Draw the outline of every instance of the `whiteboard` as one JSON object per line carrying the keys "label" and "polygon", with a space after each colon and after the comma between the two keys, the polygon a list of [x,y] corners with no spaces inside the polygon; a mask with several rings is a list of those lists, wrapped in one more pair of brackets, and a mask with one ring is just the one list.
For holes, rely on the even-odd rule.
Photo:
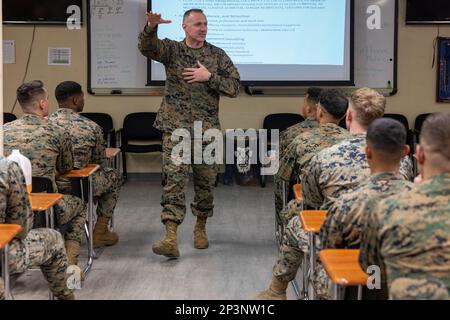
{"label": "whiteboard", "polygon": [[[147,60],[138,50],[138,36],[146,22],[147,0],[88,0],[88,87],[90,94],[112,94],[137,95],[161,92],[161,88],[147,88]],[[355,0],[354,61],[355,87],[369,87],[377,89],[386,94],[395,94],[397,83],[397,30],[398,0],[381,1],[377,0]],[[377,5],[381,11],[381,29],[368,30],[367,19],[371,14],[366,11],[370,5]]]}

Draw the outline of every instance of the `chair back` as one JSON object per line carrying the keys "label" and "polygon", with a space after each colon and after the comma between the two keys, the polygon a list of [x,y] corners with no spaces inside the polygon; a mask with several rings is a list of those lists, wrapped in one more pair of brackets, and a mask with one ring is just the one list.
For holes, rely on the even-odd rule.
{"label": "chair back", "polygon": [[303,121],[304,121],[304,119],[301,115],[293,113],[279,113],[275,114],[271,114],[267,115],[264,119],[263,126],[263,128],[268,130],[273,129],[279,129],[280,133],[290,127]]}
{"label": "chair back", "polygon": [[293,113],[278,113],[276,114],[270,114],[265,117],[263,123],[263,129],[268,130],[267,134],[268,140],[267,138],[269,144],[271,140],[271,129],[278,129],[280,134],[285,130],[290,127],[305,120],[301,115]]}
{"label": "chair back", "polygon": [[[55,191],[53,187],[53,184],[51,179],[47,177],[33,176],[32,177],[32,193],[54,193]],[[44,212],[36,212],[34,215],[34,219],[33,228],[44,228],[46,225]]]}
{"label": "chair back", "polygon": [[414,129],[415,133],[419,135],[421,131],[423,124],[425,121],[432,113],[425,113],[417,116],[415,120]]}
{"label": "chair back", "polygon": [[[124,140],[162,140],[162,132],[152,126],[154,122],[157,114],[154,112],[140,112],[138,113],[132,113],[127,115],[124,120],[123,125],[123,134]],[[122,142],[125,143],[125,141]]]}
{"label": "chair back", "polygon": [[55,191],[53,187],[53,183],[51,179],[47,177],[43,177],[33,176],[32,179],[32,192],[35,193],[54,193]]}
{"label": "chair back", "polygon": [[79,114],[93,121],[99,125],[102,128],[105,141],[110,141],[110,146],[114,147],[116,145],[115,142],[114,128],[113,121],[112,117],[108,114],[104,113],[91,113],[85,112],[87,113],[81,113]]}
{"label": "chair back", "polygon": [[386,118],[390,118],[398,121],[403,124],[407,132],[409,131],[409,123],[407,119],[404,115],[398,114],[385,114],[384,117]]}
{"label": "chair back", "polygon": [[17,119],[16,115],[12,113],[4,112],[3,115],[3,123],[5,124],[9,122],[15,121]]}
{"label": "chair back", "polygon": [[344,117],[344,118],[340,120],[339,125],[341,128],[346,129],[347,129],[346,121],[346,117]]}

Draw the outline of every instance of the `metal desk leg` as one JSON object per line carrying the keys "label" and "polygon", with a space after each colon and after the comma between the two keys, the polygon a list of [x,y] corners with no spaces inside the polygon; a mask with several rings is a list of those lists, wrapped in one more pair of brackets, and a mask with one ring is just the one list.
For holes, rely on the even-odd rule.
{"label": "metal desk leg", "polygon": [[357,297],[358,300],[362,300],[362,286],[358,286],[358,299]]}
{"label": "metal desk leg", "polygon": [[53,207],[52,207],[45,211],[46,228],[55,229],[54,216],[54,211]]}
{"label": "metal desk leg", "polygon": [[0,251],[0,255],[2,270],[2,277],[4,281],[4,291],[5,300],[13,300],[13,298],[10,289],[10,284],[8,258],[9,246],[8,244],[1,250]]}
{"label": "metal desk leg", "polygon": [[308,287],[309,287],[308,266],[308,258],[305,252],[304,254],[302,267],[303,293],[303,299],[305,300],[309,300]]}
{"label": "metal desk leg", "polygon": [[[87,264],[83,272],[87,275],[90,271],[92,267],[95,255],[93,247],[93,206],[92,183],[92,179],[90,176],[88,179],[88,202],[87,200],[88,206],[88,217],[87,226],[85,226],[87,236],[88,252],[88,259]],[[82,196],[84,201],[83,179],[80,179],[81,189]]]}
{"label": "metal desk leg", "polygon": [[314,233],[311,232],[309,235],[310,243],[310,249],[309,247],[310,255],[310,281],[311,285],[313,288],[310,293],[311,299],[313,300],[315,299],[315,295],[314,284],[315,286],[314,280],[315,274],[314,276],[315,268],[315,242],[315,237]]}
{"label": "metal desk leg", "polygon": [[339,288],[337,284],[334,283],[332,284],[333,288],[333,300],[339,300]]}
{"label": "metal desk leg", "polygon": [[301,300],[302,296],[301,292],[300,291],[299,286],[296,280],[297,279],[295,279],[291,281],[291,284],[295,294],[297,298],[297,300]]}

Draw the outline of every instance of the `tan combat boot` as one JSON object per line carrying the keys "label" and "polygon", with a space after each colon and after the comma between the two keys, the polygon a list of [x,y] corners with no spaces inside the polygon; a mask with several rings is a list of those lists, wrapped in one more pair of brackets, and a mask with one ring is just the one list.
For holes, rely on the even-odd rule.
{"label": "tan combat boot", "polygon": [[72,240],[66,240],[65,243],[66,250],[68,262],[68,265],[78,265],[78,258],[80,250],[80,243],[76,241]]}
{"label": "tan combat boot", "polygon": [[271,284],[268,290],[259,293],[255,298],[255,300],[287,300],[286,294],[286,290],[288,285],[288,282],[284,282],[279,280],[275,277],[273,277],[272,280]]}
{"label": "tan combat boot", "polygon": [[158,255],[163,255],[169,258],[178,258],[180,255],[178,247],[177,236],[177,229],[178,225],[174,222],[169,220],[165,222],[166,231],[166,235],[164,239],[156,242],[152,247],[153,252]]}
{"label": "tan combat boot", "polygon": [[76,300],[74,293],[71,293],[67,295],[61,295],[57,296],[57,299],[60,300]]}
{"label": "tan combat boot", "polygon": [[209,247],[209,244],[206,232],[206,223],[207,217],[197,217],[197,221],[194,230],[194,247],[197,249],[205,249]]}
{"label": "tan combat boot", "polygon": [[110,219],[105,217],[98,217],[97,222],[93,231],[93,242],[94,248],[96,248],[106,246],[110,246],[115,245],[118,241],[118,235],[114,232],[109,231],[108,227]]}

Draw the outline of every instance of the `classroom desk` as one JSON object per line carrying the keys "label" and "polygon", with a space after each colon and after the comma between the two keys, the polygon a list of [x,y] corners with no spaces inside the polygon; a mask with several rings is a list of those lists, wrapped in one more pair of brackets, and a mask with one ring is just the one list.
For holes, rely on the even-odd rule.
{"label": "classroom desk", "polygon": [[6,300],[12,300],[12,297],[10,289],[9,270],[8,253],[9,247],[9,243],[13,240],[15,236],[21,232],[22,228],[20,225],[12,224],[0,224],[0,259],[1,263],[2,277],[4,281],[4,292]]}
{"label": "classroom desk", "polygon": [[62,194],[56,193],[29,193],[29,198],[32,209],[33,212],[41,211],[45,211],[46,221],[46,227],[54,229],[55,228],[54,223],[54,212],[53,207],[63,198]]}
{"label": "classroom desk", "polygon": [[326,210],[304,210],[299,213],[301,224],[302,222],[302,227],[309,235],[309,266],[308,264],[308,260],[305,253],[303,262],[304,282],[304,293],[305,299],[310,296],[314,301],[315,297],[315,293],[314,290],[308,291],[309,286],[314,284],[314,275],[316,264],[316,236],[320,231],[321,226],[325,220],[327,212]]}
{"label": "classroom desk", "polygon": [[358,261],[360,250],[340,249],[334,249],[332,250],[322,250],[319,254],[321,260],[327,273],[333,284],[333,299],[338,300],[340,295],[339,292],[339,286],[358,286],[358,300],[361,300],[362,296],[362,286],[367,284],[368,275],[363,271]]}
{"label": "classroom desk", "polygon": [[93,186],[92,177],[95,172],[101,167],[96,164],[88,164],[85,168],[73,170],[63,176],[72,179],[79,179],[81,188],[81,196],[84,201],[87,201],[84,199],[83,184],[83,179],[88,179],[88,214],[87,229],[85,225],[85,227],[88,240],[88,261],[83,273],[87,274],[91,270],[95,254],[93,246],[93,233],[94,211]]}

